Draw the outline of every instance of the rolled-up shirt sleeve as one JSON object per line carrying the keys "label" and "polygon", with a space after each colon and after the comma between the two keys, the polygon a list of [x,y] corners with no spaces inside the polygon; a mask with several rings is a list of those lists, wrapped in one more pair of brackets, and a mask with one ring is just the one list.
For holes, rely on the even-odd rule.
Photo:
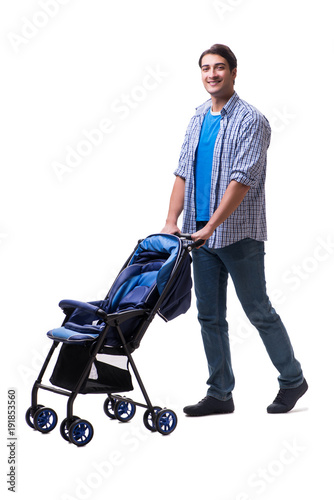
{"label": "rolled-up shirt sleeve", "polygon": [[255,187],[262,176],[266,163],[265,159],[270,142],[270,126],[266,118],[262,115],[254,113],[242,124],[235,152],[234,160],[232,166],[230,180],[234,180],[251,187]]}

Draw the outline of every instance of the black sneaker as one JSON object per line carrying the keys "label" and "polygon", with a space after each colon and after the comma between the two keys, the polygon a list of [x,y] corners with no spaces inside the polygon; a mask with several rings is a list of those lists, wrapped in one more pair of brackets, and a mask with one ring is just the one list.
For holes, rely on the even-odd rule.
{"label": "black sneaker", "polygon": [[290,411],[295,405],[300,397],[302,397],[306,392],[308,388],[308,385],[305,379],[302,384],[296,388],[290,389],[280,389],[275,399],[272,404],[268,406],[267,411],[269,413],[286,413]]}
{"label": "black sneaker", "polygon": [[232,397],[231,399],[224,401],[222,401],[210,396],[207,396],[195,405],[186,406],[183,411],[189,416],[204,416],[216,414],[223,414],[232,413],[234,410],[234,405]]}

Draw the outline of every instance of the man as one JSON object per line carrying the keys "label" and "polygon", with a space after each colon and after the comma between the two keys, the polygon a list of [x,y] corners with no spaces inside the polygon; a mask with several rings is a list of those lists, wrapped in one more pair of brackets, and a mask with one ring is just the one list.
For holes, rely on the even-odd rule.
{"label": "man", "polygon": [[240,302],[251,323],[257,328],[272,362],[279,372],[279,392],[273,403],[266,409],[270,413],[285,413],[291,410],[308,387],[299,362],[295,358],[290,339],[280,318],[272,306],[266,292],[264,268],[264,242],[267,236],[266,231],[265,196],[266,155],[271,133],[268,121],[257,109],[240,99],[234,89],[234,84],[237,74],[237,60],[232,51],[225,45],[216,44],[202,54],[199,60],[203,84],[211,98],[198,108],[188,126],[180,157],[165,227],[162,231],[171,234],[179,232],[178,219],[183,210],[183,232],[192,234],[193,241],[204,240],[205,244],[193,251],[193,266],[198,315],[209,371],[207,396],[197,404],[185,407],[184,411],[189,417],[234,412],[232,393],[234,386],[234,376],[232,368],[226,314],[226,299],[228,274],[232,279]]}

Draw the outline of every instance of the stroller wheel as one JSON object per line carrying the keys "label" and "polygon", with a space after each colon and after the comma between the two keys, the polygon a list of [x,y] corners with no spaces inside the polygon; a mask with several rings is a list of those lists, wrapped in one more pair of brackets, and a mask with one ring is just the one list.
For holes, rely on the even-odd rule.
{"label": "stroller wheel", "polygon": [[157,413],[163,409],[160,407],[154,407],[154,417],[153,419],[152,414],[149,409],[146,410],[143,417],[143,421],[146,428],[151,431],[154,432],[156,431],[155,421],[155,417]]}
{"label": "stroller wheel", "polygon": [[43,405],[38,405],[35,407],[29,407],[27,411],[25,416],[26,422],[31,428],[35,429],[34,422],[34,415],[38,409],[43,408]]}
{"label": "stroller wheel", "polygon": [[104,403],[104,411],[107,416],[112,419],[116,419],[115,413],[114,413],[116,401],[118,401],[114,398],[107,398]]}
{"label": "stroller wheel", "polygon": [[69,429],[72,423],[79,419],[79,417],[78,416],[74,416],[70,418],[71,419],[66,418],[61,422],[60,427],[60,433],[64,440],[69,441],[69,436],[68,438],[69,430]]}
{"label": "stroller wheel", "polygon": [[87,421],[82,419],[78,419],[71,424],[69,428],[68,435],[69,441],[77,446],[83,446],[89,443],[93,437],[94,431],[93,427],[91,423]]}
{"label": "stroller wheel", "polygon": [[53,430],[57,424],[58,418],[56,412],[50,408],[42,407],[35,412],[33,420],[34,420],[34,428],[42,433],[47,433]]}
{"label": "stroller wheel", "polygon": [[155,425],[156,423],[156,428],[158,432],[164,435],[167,435],[174,431],[176,427],[177,423],[177,417],[175,413],[171,410],[167,409],[162,409],[157,415]]}
{"label": "stroller wheel", "polygon": [[124,422],[130,421],[134,416],[136,411],[136,406],[130,400],[124,401],[120,400],[116,402],[114,410],[115,414],[115,416],[119,421]]}

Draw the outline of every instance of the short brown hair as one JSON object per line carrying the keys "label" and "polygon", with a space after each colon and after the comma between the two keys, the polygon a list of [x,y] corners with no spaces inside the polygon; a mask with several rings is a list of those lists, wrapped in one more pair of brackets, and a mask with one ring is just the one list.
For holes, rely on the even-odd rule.
{"label": "short brown hair", "polygon": [[237,67],[237,60],[234,54],[228,46],[220,44],[214,44],[207,50],[202,53],[199,60],[199,65],[201,68],[202,59],[205,55],[209,54],[213,54],[218,55],[226,59],[229,65],[230,71]]}

